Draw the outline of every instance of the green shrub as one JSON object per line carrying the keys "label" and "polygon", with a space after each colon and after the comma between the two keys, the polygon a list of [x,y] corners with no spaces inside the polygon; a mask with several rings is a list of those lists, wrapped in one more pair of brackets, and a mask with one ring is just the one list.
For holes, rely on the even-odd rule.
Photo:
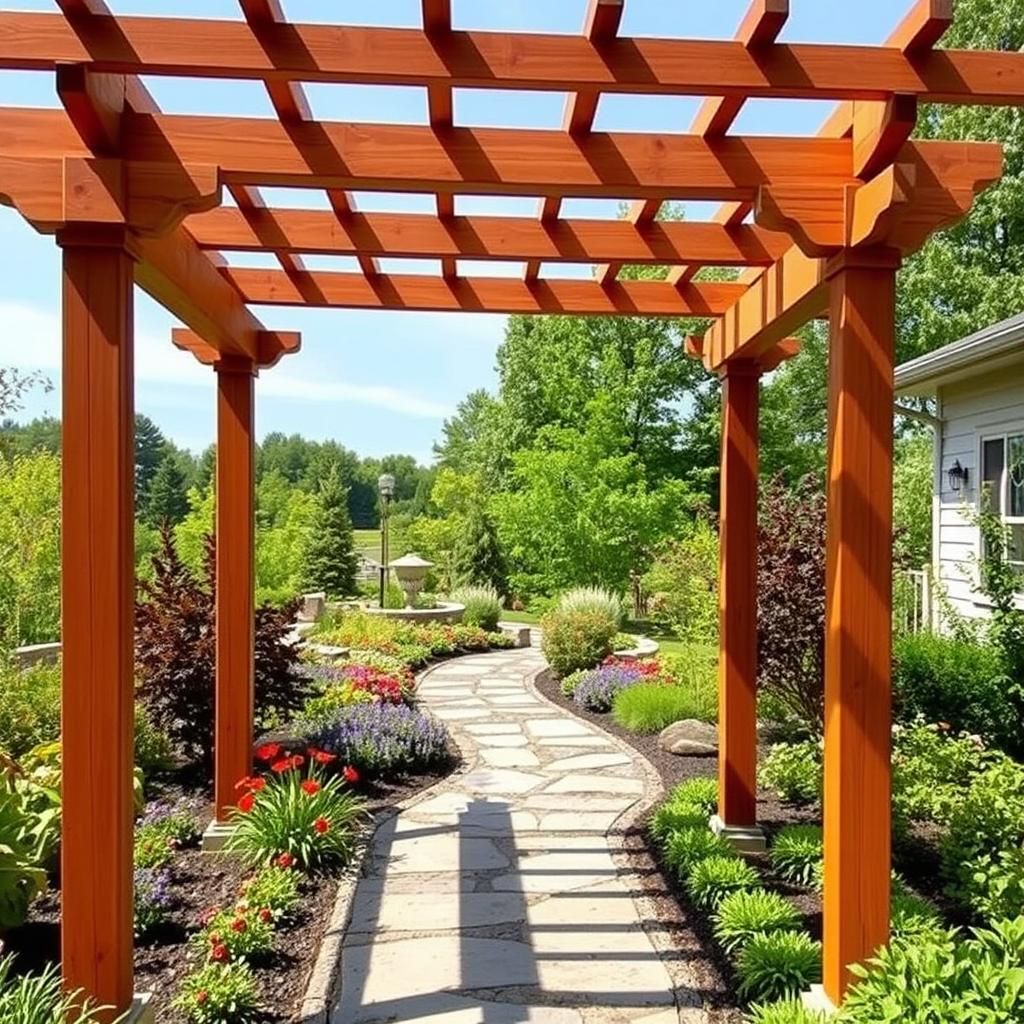
{"label": "green shrub", "polygon": [[257,1019],[258,989],[251,969],[244,963],[231,963],[225,964],[209,963],[184,978],[180,992],[173,1004],[192,1024],[251,1024]]}
{"label": "green shrub", "polygon": [[562,594],[559,598],[556,606],[558,610],[568,614],[584,613],[602,616],[614,622],[617,628],[624,621],[623,607],[620,598],[611,592],[600,587],[577,587]]}
{"label": "green shrub", "polygon": [[773,744],[760,764],[759,779],[761,785],[776,792],[781,800],[796,803],[810,803],[820,799],[823,783],[823,757],[821,745],[812,739],[800,742]]}
{"label": "green shrub", "polygon": [[300,899],[300,875],[296,870],[272,865],[262,869],[242,883],[242,887],[240,905],[259,913],[266,911],[275,923],[288,918],[298,906]]}
{"label": "green shrub", "polygon": [[239,854],[246,863],[256,866],[269,864],[285,854],[307,870],[347,864],[352,855],[358,831],[366,812],[362,800],[347,790],[341,776],[326,777],[313,757],[306,772],[300,770],[306,759],[300,754],[288,759],[282,752],[281,759],[273,762],[270,776],[245,780],[244,792],[230,817],[235,827],[225,848]]}
{"label": "green shrub", "polygon": [[707,721],[714,721],[717,717],[718,685],[718,649],[708,644],[688,643],[682,653],[659,653],[659,659],[662,665],[664,678],[694,694],[696,700],[708,708]]}
{"label": "green shrub", "polygon": [[462,622],[468,625],[477,626],[488,631],[496,630],[501,612],[501,602],[497,591],[493,586],[462,586],[451,594],[451,600],[465,606]]}
{"label": "green shrub", "polygon": [[45,818],[34,810],[24,788],[5,776],[0,776],[0,932],[19,926],[26,918],[30,904],[46,886],[47,879],[44,867],[59,834],[59,812],[45,811]]}
{"label": "green shrub", "polygon": [[687,780],[674,787],[668,802],[675,804],[692,804],[697,806],[709,817],[716,812],[718,804],[718,796],[719,788],[717,778],[705,777]]}
{"label": "green shrub", "polygon": [[760,884],[760,878],[756,872],[747,862],[734,855],[716,855],[704,858],[693,865],[686,880],[686,890],[697,907],[704,910],[714,910],[727,895],[733,892],[756,889]]}
{"label": "green shrub", "polygon": [[991,929],[976,931],[963,942],[955,929],[935,937],[891,944],[866,964],[850,967],[858,979],[848,990],[841,1020],[850,1024],[875,1024],[892,1021],[901,1024],[1007,1024],[1024,1019],[1024,987],[1021,983],[1021,965],[1024,961],[1024,917],[994,923]]}
{"label": "green shrub", "polygon": [[22,671],[10,665],[0,669],[0,750],[17,760],[38,745],[58,739],[60,735],[60,704],[61,678],[59,665],[39,665]]}
{"label": "green shrub", "polygon": [[773,843],[769,852],[769,859],[774,869],[780,877],[794,884],[807,887],[813,885],[823,859],[823,835],[821,827],[814,825],[795,824],[786,826],[780,830]]}
{"label": "green shrub", "polygon": [[0,959],[0,1020],[7,1024],[96,1024],[102,1019],[99,1006],[89,1001],[82,1003],[78,993],[64,991],[59,969],[56,965],[48,966],[42,973],[19,975],[13,973],[15,958],[13,954]]}
{"label": "green shrub", "polygon": [[136,828],[134,840],[134,864],[137,869],[152,869],[165,867],[169,864],[173,856],[174,846],[170,837],[157,826],[147,826]]}
{"label": "green shrub", "polygon": [[541,621],[543,653],[557,676],[563,677],[581,669],[593,668],[612,653],[613,639],[617,631],[617,624],[604,613],[592,611],[564,611],[557,609],[546,614]]}
{"label": "green shrub", "polygon": [[935,938],[944,932],[944,926],[937,910],[925,899],[897,885],[892,892],[890,910],[890,933],[893,941],[905,940],[917,941],[923,938]]}
{"label": "green shrub", "polygon": [[1008,699],[1005,674],[998,649],[992,645],[961,637],[923,632],[896,637],[893,648],[893,690],[894,710],[899,720],[910,723],[920,717],[930,723],[945,722],[956,732],[974,733],[1000,746],[1017,738],[1011,735],[1016,720],[1012,702]]}
{"label": "green shrub", "polygon": [[777,1002],[757,1004],[752,1007],[747,1018],[748,1024],[825,1024],[826,1018],[823,1014],[806,1008],[800,999],[787,999]]}
{"label": "green shrub", "polygon": [[772,933],[753,936],[743,947],[737,960],[738,994],[743,999],[756,1002],[788,998],[792,1000],[821,980],[821,945],[804,932],[778,931]]}
{"label": "green shrub", "polygon": [[670,834],[664,852],[665,860],[669,867],[674,870],[679,877],[685,879],[700,862],[710,857],[727,858],[736,856],[734,849],[728,841],[717,835],[705,824],[701,826],[681,828]]}
{"label": "green shrub", "polygon": [[561,679],[559,684],[561,693],[568,698],[573,698],[577,684],[584,678],[589,670],[581,669],[573,672]]}
{"label": "green shrub", "polygon": [[713,920],[715,938],[727,953],[734,954],[754,935],[782,930],[796,930],[800,925],[800,916],[793,904],[777,893],[764,890],[740,891],[724,896],[716,911]]}
{"label": "green shrub", "polygon": [[174,754],[172,741],[168,735],[153,724],[147,711],[141,704],[135,707],[134,736],[134,763],[143,773],[147,780],[168,770],[174,765]]}
{"label": "green shrub", "polygon": [[629,731],[642,734],[651,734],[659,732],[672,723],[685,719],[699,719],[703,721],[713,721],[716,716],[715,708],[708,703],[706,694],[697,694],[683,687],[669,686],[657,683],[641,683],[619,692],[613,701],[613,716],[618,724]]}
{"label": "green shrub", "polygon": [[[1024,841],[1024,767],[1006,759],[977,776],[962,800],[952,811],[947,832],[940,844],[943,871],[949,894],[976,914],[984,915],[985,908],[1006,903],[1019,890],[1020,858],[1010,858],[1005,866],[1011,875],[1008,882],[1003,875],[1000,854],[1005,851],[1019,851]],[[1019,878],[1015,883],[1011,877],[1015,869]]]}
{"label": "green shrub", "polygon": [[665,844],[672,834],[682,829],[690,828],[708,830],[708,816],[700,807],[691,804],[667,802],[661,805],[654,813],[651,823],[651,834],[661,843]]}

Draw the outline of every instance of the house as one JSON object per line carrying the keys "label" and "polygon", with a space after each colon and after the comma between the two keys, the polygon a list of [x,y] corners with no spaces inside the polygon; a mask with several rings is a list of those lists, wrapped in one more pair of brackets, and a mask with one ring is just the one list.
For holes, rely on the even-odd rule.
{"label": "house", "polygon": [[957,613],[974,619],[988,614],[987,601],[974,589],[980,545],[979,529],[975,517],[982,493],[988,488],[1010,534],[1010,560],[1017,563],[1022,575],[1021,604],[1024,608],[1024,313],[896,367],[895,385],[898,407],[909,404],[905,399],[923,397],[934,399],[934,415],[916,414],[933,426],[935,438],[933,497],[932,573]]}

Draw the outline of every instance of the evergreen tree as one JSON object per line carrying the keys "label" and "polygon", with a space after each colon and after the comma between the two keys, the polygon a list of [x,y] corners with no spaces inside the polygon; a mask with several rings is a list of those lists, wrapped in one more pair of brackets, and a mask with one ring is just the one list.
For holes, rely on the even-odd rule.
{"label": "evergreen tree", "polygon": [[317,507],[304,555],[303,578],[309,588],[325,592],[332,597],[347,597],[356,591],[357,558],[354,547],[353,530],[348,508],[347,490],[343,485],[337,467],[333,466],[327,476],[321,481],[317,497]]}
{"label": "evergreen tree", "polygon": [[167,454],[160,462],[152,479],[145,507],[144,520],[157,528],[165,523],[176,525],[182,521],[189,512],[188,491],[188,482],[177,455],[173,452]]}
{"label": "evergreen tree", "polygon": [[497,533],[491,520],[482,510],[474,509],[467,518],[465,527],[456,543],[453,553],[452,581],[455,586],[475,584],[492,586],[503,596],[508,594],[508,582],[505,561],[499,545]]}
{"label": "evergreen tree", "polygon": [[136,494],[136,507],[141,517],[158,525],[160,520],[152,520],[148,512],[149,495],[156,473],[166,457],[168,449],[167,440],[154,422],[147,416],[136,413],[134,447]]}

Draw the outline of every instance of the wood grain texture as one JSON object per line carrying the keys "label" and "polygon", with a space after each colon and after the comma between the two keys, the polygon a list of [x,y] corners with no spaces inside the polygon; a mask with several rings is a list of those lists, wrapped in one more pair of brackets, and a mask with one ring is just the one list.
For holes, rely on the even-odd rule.
{"label": "wood grain texture", "polygon": [[79,245],[67,237],[63,242],[63,288],[62,627],[62,736],[64,765],[61,864],[62,890],[62,961],[65,984],[123,1012],[133,997],[133,898],[134,538],[133,261],[123,245]]}
{"label": "wood grain texture", "polygon": [[217,386],[216,549],[216,616],[215,806],[218,819],[225,820],[228,811],[237,802],[236,782],[251,773],[254,720],[254,535],[255,523],[254,486],[254,365],[246,359],[226,359],[216,364]]}
{"label": "wood grain texture", "polygon": [[830,266],[830,307],[827,574],[826,581],[824,851],[824,986],[833,1003],[840,1004],[850,979],[847,965],[864,961],[889,939],[890,803],[892,507],[892,417],[896,255],[882,251],[875,266],[858,266],[854,255],[850,263]]}
{"label": "wood grain texture", "polygon": [[759,438],[758,423],[760,366],[737,361],[723,374],[720,495],[719,608],[719,816],[727,826],[750,827],[756,823],[757,763],[757,530]]}
{"label": "wood grain texture", "polygon": [[531,282],[508,278],[460,277],[452,281],[434,276],[380,274],[371,279],[356,273],[312,272],[307,275],[312,293],[281,271],[224,267],[223,273],[247,303],[266,305],[304,305],[344,308],[380,308],[431,311],[452,311],[522,313],[558,313],[588,315],[713,316],[730,306],[743,287],[729,283],[703,283],[676,288],[664,282],[619,281],[603,286],[592,280],[542,280]]}

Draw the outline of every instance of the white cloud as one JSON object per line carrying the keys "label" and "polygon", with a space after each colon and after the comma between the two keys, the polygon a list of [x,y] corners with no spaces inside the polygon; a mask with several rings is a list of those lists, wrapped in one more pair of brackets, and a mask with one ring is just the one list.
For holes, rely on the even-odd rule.
{"label": "white cloud", "polygon": [[[309,402],[346,402],[379,408],[417,418],[443,418],[453,411],[448,405],[388,385],[360,384],[317,376],[303,377],[280,366],[264,372],[258,383],[259,394],[266,397]],[[61,323],[57,312],[0,299],[0,365],[43,370],[58,379],[61,367]],[[169,335],[162,336],[136,328],[135,374],[137,382],[184,387],[209,387],[211,370],[197,363],[192,356],[173,348]],[[288,358],[299,362],[304,357],[300,353]]]}

